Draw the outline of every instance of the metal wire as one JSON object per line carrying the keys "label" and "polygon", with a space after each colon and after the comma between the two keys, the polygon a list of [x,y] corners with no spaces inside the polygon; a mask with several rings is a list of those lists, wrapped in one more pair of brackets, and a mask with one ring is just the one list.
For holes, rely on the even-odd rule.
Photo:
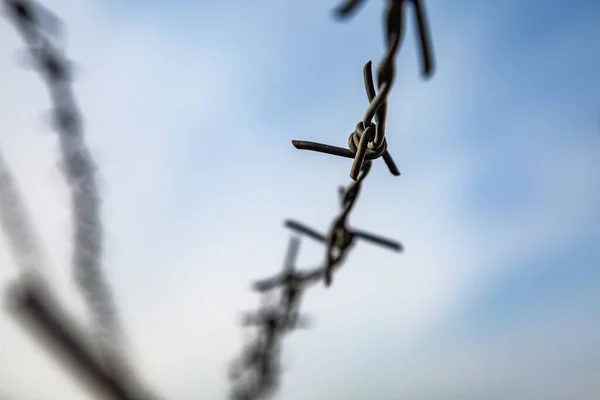
{"label": "metal wire", "polygon": [[[386,134],[385,130],[387,111],[387,99],[395,79],[395,58],[400,46],[404,32],[404,5],[409,0],[388,0],[387,6],[385,10],[386,42],[387,50],[377,69],[377,93],[373,80],[370,60],[365,65],[363,70],[365,89],[370,103],[363,117],[349,137],[348,142],[349,149],[307,141],[293,140],[292,143],[297,149],[314,151],[354,159],[350,172],[350,178],[356,181],[361,170],[366,162],[382,157],[391,173],[397,177],[401,174],[387,149]],[[433,73],[433,59],[428,27],[426,23],[425,11],[421,0],[410,0],[414,8],[418,31],[422,62],[422,73],[425,78],[429,78]],[[348,0],[335,10],[335,15],[340,19],[348,18],[362,4],[364,0]],[[371,122],[375,117],[375,123]]]}
{"label": "metal wire", "polygon": [[[364,182],[371,169],[373,160],[382,157],[390,172],[396,176],[401,175],[387,148],[386,134],[387,100],[395,78],[395,58],[400,46],[404,28],[403,12],[405,0],[389,0],[385,12],[387,50],[377,69],[377,92],[373,80],[370,60],[363,67],[363,78],[369,105],[362,119],[348,138],[348,149],[319,143],[293,140],[292,144],[298,149],[314,151],[354,159],[350,172],[352,182],[346,187],[339,188],[341,211],[332,221],[329,232],[325,235],[297,221],[285,220],[285,227],[324,244],[326,250],[325,259],[322,265],[307,271],[296,271],[294,267],[300,239],[291,237],[283,272],[274,277],[255,282],[251,289],[261,293],[265,293],[278,287],[282,288],[279,310],[270,308],[269,318],[258,319],[263,329],[258,331],[257,338],[245,347],[242,358],[247,362],[234,361],[235,374],[229,376],[234,382],[231,399],[266,399],[273,394],[280,380],[278,368],[264,368],[268,366],[278,365],[279,347],[283,335],[300,326],[306,326],[306,320],[300,320],[299,311],[302,291],[322,279],[326,288],[331,286],[334,272],[338,271],[346,260],[357,238],[398,252],[403,250],[403,246],[398,242],[365,231],[348,228],[348,221]],[[420,44],[423,76],[427,78],[433,74],[433,58],[423,4],[420,0],[413,0]],[[362,4],[363,0],[348,0],[334,11],[338,19],[348,18]],[[253,373],[263,379],[242,380],[244,366],[247,373]],[[269,343],[278,350],[268,352],[269,346],[261,347],[256,343]],[[290,321],[294,324],[286,325]]]}
{"label": "metal wire", "polygon": [[85,143],[83,135],[82,119],[70,86],[71,75],[69,62],[56,45],[57,38],[50,35],[44,21],[48,19],[39,16],[52,14],[36,3],[26,0],[5,0],[4,4],[10,18],[24,38],[35,66],[48,87],[53,104],[54,126],[58,133],[61,155],[61,166],[71,192],[73,215],[73,245],[72,264],[75,280],[95,320],[96,338],[100,347],[107,359],[124,364],[123,350],[119,348],[122,332],[110,288],[103,275],[102,268],[103,246],[103,226],[101,218],[101,204],[96,181],[96,167],[90,152]]}
{"label": "metal wire", "polygon": [[[0,221],[18,265],[23,273],[18,289],[9,292],[9,308],[34,320],[37,331],[44,332],[46,337],[95,382],[96,387],[109,385],[104,392],[117,399],[134,398],[125,387],[134,385],[136,378],[126,357],[122,341],[123,335],[110,289],[103,275],[102,267],[103,247],[103,229],[100,211],[101,204],[96,181],[96,166],[83,138],[82,119],[70,86],[71,75],[69,62],[59,48],[62,31],[62,23],[59,18],[35,2],[26,0],[3,0],[4,10],[26,42],[32,61],[48,87],[53,105],[53,125],[59,135],[62,171],[70,188],[73,213],[73,243],[72,264],[75,280],[93,318],[95,344],[85,347],[74,339],[74,325],[66,323],[66,313],[49,297],[41,287],[47,286],[42,277],[43,253],[41,245],[35,240],[36,236],[11,171],[0,158]],[[151,392],[144,391],[146,399]]]}
{"label": "metal wire", "polygon": [[[297,221],[285,220],[284,225],[298,234],[306,236],[323,244],[325,248],[324,262],[317,267],[303,271],[296,270],[296,259],[300,244],[300,236],[291,236],[282,272],[273,277],[254,282],[251,289],[262,294],[262,303],[257,311],[246,313],[240,323],[245,327],[256,327],[256,335],[231,364],[228,373],[233,386],[229,396],[231,400],[256,400],[271,397],[279,387],[281,374],[280,357],[283,337],[297,329],[309,327],[309,319],[299,312],[304,290],[323,280],[325,287],[331,287],[334,273],[341,268],[358,239],[399,252],[404,248],[399,242],[347,226],[374,159],[382,157],[390,172],[396,176],[401,174],[387,149],[386,132],[387,100],[395,78],[395,59],[401,45],[404,32],[404,7],[407,0],[388,0],[384,14],[386,51],[377,68],[377,89],[374,84],[370,60],[363,66],[363,78],[369,106],[349,137],[347,149],[318,143],[292,140],[294,147],[354,159],[349,175],[353,181],[339,189],[340,212],[333,219],[327,234],[323,234]],[[50,310],[47,299],[40,290],[13,290],[13,308],[27,314],[41,325],[58,347],[62,347],[112,399],[128,399],[124,384],[113,374],[106,374],[111,368],[126,365],[126,361],[116,357],[118,338],[122,333],[108,285],[101,274],[102,250],[103,245],[99,198],[95,178],[95,165],[83,139],[81,118],[69,85],[71,75],[68,62],[57,47],[61,37],[58,20],[50,12],[28,0],[3,0],[10,17],[25,40],[42,76],[49,88],[54,105],[54,123],[59,134],[65,176],[71,188],[75,230],[73,264],[79,285],[104,339],[102,347],[113,364],[101,363],[86,349],[71,339],[73,330]],[[26,226],[17,219],[25,212],[10,176],[0,159],[0,219],[17,255],[36,248]],[[417,24],[423,77],[429,78],[433,73],[433,57],[423,3],[419,0],[411,0]],[[348,0],[333,11],[338,20],[349,18],[363,4],[364,0]],[[276,288],[282,289],[278,297],[271,296]],[[34,265],[38,260],[26,262],[26,266]],[[149,398],[151,393],[147,392],[141,398]]]}

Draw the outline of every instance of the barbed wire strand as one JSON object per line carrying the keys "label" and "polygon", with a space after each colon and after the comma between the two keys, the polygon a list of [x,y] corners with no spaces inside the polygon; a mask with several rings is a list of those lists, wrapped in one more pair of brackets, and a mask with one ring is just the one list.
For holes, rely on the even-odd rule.
{"label": "barbed wire strand", "polygon": [[[70,190],[73,213],[73,244],[72,265],[76,283],[93,317],[96,343],[105,362],[124,371],[129,369],[122,346],[123,333],[109,285],[102,272],[103,242],[103,227],[100,208],[101,206],[96,179],[96,167],[91,154],[84,141],[82,119],[70,86],[72,76],[69,62],[56,45],[56,37],[52,38],[44,22],[50,19],[41,17],[52,15],[50,11],[31,1],[25,0],[4,0],[4,5],[9,17],[22,35],[28,47],[33,62],[48,87],[53,104],[53,125],[58,133],[61,155],[61,166]],[[55,23],[51,30],[57,32]],[[53,21],[61,21],[56,16]]]}
{"label": "barbed wire strand", "polygon": [[[48,86],[54,105],[55,126],[59,133],[62,157],[62,169],[72,194],[72,206],[74,210],[74,245],[72,261],[79,287],[95,319],[95,335],[89,336],[96,342],[91,346],[73,321],[69,321],[65,311],[59,305],[39,271],[41,246],[35,242],[35,235],[19,192],[11,172],[2,159],[0,165],[0,221],[12,251],[22,271],[21,280],[10,287],[6,298],[9,311],[24,318],[33,331],[42,333],[42,337],[65,358],[69,360],[77,373],[82,372],[86,381],[91,382],[93,388],[112,398],[121,400],[157,398],[155,394],[142,384],[127,361],[122,346],[123,335],[116,316],[116,308],[113,303],[108,285],[103,278],[101,269],[102,253],[102,227],[100,217],[100,203],[94,174],[95,170],[91,155],[84,142],[81,126],[81,119],[69,86],[68,63],[48,34],[60,32],[61,20],[48,10],[30,1],[4,0],[4,9],[28,44],[30,53]],[[44,24],[50,24],[48,33]]]}
{"label": "barbed wire strand", "polygon": [[[258,309],[259,318],[254,316],[252,321],[261,327],[256,338],[243,349],[241,359],[233,361],[230,375],[233,385],[230,398],[234,400],[255,400],[268,398],[273,395],[280,381],[279,355],[283,335],[307,324],[300,319],[299,312],[302,291],[322,279],[326,288],[331,286],[334,272],[342,266],[355,243],[359,239],[396,251],[403,251],[403,246],[398,242],[365,231],[348,228],[348,221],[364,182],[371,169],[373,160],[382,157],[390,172],[397,177],[400,173],[387,148],[386,134],[387,100],[395,78],[395,58],[400,46],[404,29],[403,11],[406,0],[389,0],[385,10],[386,52],[377,69],[377,92],[372,77],[371,60],[363,67],[363,78],[369,105],[362,119],[348,138],[348,149],[312,142],[293,140],[292,144],[298,149],[315,151],[354,159],[350,174],[352,181],[348,186],[339,188],[341,211],[332,221],[328,234],[324,235],[301,223],[293,220],[285,220],[285,226],[299,234],[307,236],[325,245],[326,257],[322,266],[303,272],[295,270],[295,261],[299,246],[299,238],[291,237],[283,272],[275,277],[255,282],[251,289],[264,294],[276,288],[282,288],[279,306]],[[413,0],[421,51],[422,75],[427,78],[433,74],[433,57],[423,3],[419,0]],[[334,11],[338,19],[348,18],[362,4],[364,0],[348,0]],[[243,371],[253,375],[254,379],[243,379]]]}
{"label": "barbed wire strand", "polygon": [[[395,78],[395,58],[401,44],[404,28],[404,7],[407,0],[388,0],[384,15],[386,38],[386,52],[377,69],[377,91],[374,85],[370,61],[363,67],[363,77],[369,105],[363,117],[350,135],[347,149],[318,143],[293,140],[293,145],[299,149],[310,150],[354,159],[350,173],[352,181],[347,187],[339,189],[341,211],[333,220],[328,234],[324,235],[297,221],[287,220],[283,223],[289,229],[323,243],[326,248],[325,260],[321,266],[305,271],[297,271],[294,266],[301,239],[297,236],[291,236],[283,271],[275,277],[254,282],[251,289],[263,294],[262,304],[256,312],[245,314],[241,321],[243,326],[254,326],[258,333],[244,348],[240,357],[230,364],[229,377],[233,383],[230,398],[234,400],[266,399],[274,394],[279,385],[281,370],[280,361],[281,345],[284,335],[309,326],[308,319],[299,313],[302,291],[322,279],[327,287],[331,286],[334,272],[342,266],[355,242],[359,239],[396,251],[404,250],[400,243],[365,231],[348,228],[348,221],[365,179],[369,174],[373,160],[382,157],[391,173],[396,176],[401,174],[387,149],[385,126],[387,114],[387,99]],[[32,12],[32,3],[28,1],[4,0],[13,10],[12,16],[30,47],[31,53],[40,62],[55,105],[56,124],[62,134],[61,141],[65,171],[73,192],[75,215],[96,228],[100,227],[99,203],[94,177],[94,165],[81,137],[81,121],[68,85],[67,64],[47,38],[36,32],[38,23]],[[91,302],[98,300],[104,301],[101,306],[90,307],[104,317],[100,319],[109,327],[111,322],[106,313],[112,304],[108,297],[103,281],[97,282],[102,248],[100,229],[92,230],[82,224],[79,231],[82,235],[76,242],[76,248],[80,251],[85,248],[93,254],[87,258],[74,256],[77,265],[86,272],[89,280],[79,284],[86,288]],[[433,72],[433,57],[423,4],[420,0],[412,0],[419,38],[423,77],[430,77]],[[345,19],[357,10],[364,0],[348,0],[333,11],[338,19]],[[275,288],[283,288],[278,299],[271,296]],[[74,194],[81,192],[88,194],[79,198]]]}
{"label": "barbed wire strand", "polygon": [[6,302],[8,311],[16,317],[20,322],[55,354],[59,360],[65,361],[65,365],[71,369],[75,376],[80,378],[92,392],[102,398],[109,398],[117,400],[133,400],[150,399],[154,396],[132,379],[116,374],[100,362],[98,355],[86,340],[85,335],[61,308],[50,288],[44,281],[33,275],[28,275],[10,285],[6,293]]}
{"label": "barbed wire strand", "polygon": [[17,265],[21,270],[23,274],[30,275],[39,275],[44,272],[39,267],[47,264],[47,259],[45,254],[39,241],[38,233],[32,223],[29,212],[20,193],[17,182],[12,171],[7,164],[4,155],[0,147],[0,223],[7,239],[7,243]]}
{"label": "barbed wire strand", "polygon": [[[47,314],[48,309],[58,309],[58,305],[39,307],[33,306],[41,301],[51,301],[46,285],[39,279],[35,282],[26,275],[21,281],[22,291],[28,295],[15,300],[13,310],[28,311],[30,316],[37,320],[37,326],[78,365],[95,376],[96,381],[107,383],[106,377],[97,375],[100,367],[104,371],[109,371],[112,378],[119,379],[122,386],[138,387],[137,393],[144,392],[147,399],[150,395],[150,391],[143,389],[125,355],[123,344],[123,334],[109,287],[102,274],[103,233],[100,214],[100,203],[95,176],[95,166],[91,155],[84,142],[80,115],[69,85],[71,79],[68,62],[60,51],[51,35],[60,32],[60,19],[38,4],[31,1],[4,0],[4,10],[26,41],[32,59],[49,88],[53,105],[54,126],[58,132],[62,158],[61,166],[71,192],[74,224],[73,263],[75,280],[94,318],[94,348],[86,347],[87,356],[81,352],[81,345],[67,338],[73,335],[74,326],[60,328],[67,315],[57,316],[54,312]],[[24,218],[14,218],[23,212],[3,218],[3,228],[17,257],[24,253],[36,254],[36,246],[30,242],[34,236],[29,233]],[[5,179],[3,189],[7,207],[19,207],[18,197],[10,180]],[[32,269],[31,265],[41,261],[28,261],[24,272]],[[99,366],[94,367],[89,364],[90,356]],[[12,213],[10,208],[3,215]]]}
{"label": "barbed wire strand", "polygon": [[[386,52],[377,69],[378,93],[376,93],[372,76],[371,61],[367,62],[363,68],[364,82],[367,94],[369,105],[363,117],[349,137],[348,144],[349,149],[307,141],[293,140],[292,143],[297,149],[314,151],[354,159],[350,173],[351,179],[356,181],[357,177],[365,162],[382,157],[392,175],[399,176],[400,172],[388,151],[385,130],[387,111],[387,98],[394,82],[395,76],[395,58],[400,46],[404,30],[404,7],[408,0],[388,0],[384,15],[387,47]],[[411,0],[414,6],[420,44],[422,63],[422,75],[427,78],[432,75],[434,69],[431,43],[423,5],[421,0]],[[364,0],[349,0],[336,9],[337,18],[346,18],[352,14]],[[375,117],[375,123],[371,122]]]}
{"label": "barbed wire strand", "polygon": [[[58,355],[67,360],[67,365],[74,366],[74,371],[92,385],[92,389],[120,400],[127,400],[139,398],[132,395],[134,389],[131,380],[116,380],[103,369],[83,340],[74,323],[66,320],[64,313],[60,313],[57,302],[45,281],[44,267],[47,263],[44,250],[32,223],[28,210],[23,200],[13,173],[5,161],[3,153],[0,148],[0,224],[8,242],[9,249],[21,271],[22,275],[19,281],[10,286],[6,298],[9,311],[26,322],[27,327],[34,327],[33,332],[38,333],[58,351]],[[150,398],[149,394],[143,398]]]}

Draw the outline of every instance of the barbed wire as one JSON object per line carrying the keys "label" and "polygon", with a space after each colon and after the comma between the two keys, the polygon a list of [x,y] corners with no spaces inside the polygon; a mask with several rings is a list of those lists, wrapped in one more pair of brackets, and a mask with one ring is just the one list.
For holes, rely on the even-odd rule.
{"label": "barbed wire", "polygon": [[107,397],[117,400],[154,399],[155,395],[145,388],[130,375],[122,375],[119,366],[108,365],[100,358],[96,348],[90,345],[87,335],[69,318],[60,305],[50,287],[39,275],[26,275],[10,286],[7,291],[6,301],[8,310],[16,317],[54,353],[61,360],[66,361],[66,366],[71,368],[72,372],[103,398]]}
{"label": "barbed wire", "polygon": [[26,42],[31,63],[38,71],[46,84],[54,107],[52,111],[53,125],[58,134],[61,159],[59,164],[69,187],[73,212],[73,246],[71,262],[76,283],[92,317],[92,335],[84,338],[73,322],[69,322],[66,314],[52,295],[41,268],[44,264],[42,247],[38,242],[13,176],[7,165],[0,158],[0,212],[2,228],[9,240],[10,247],[22,272],[21,280],[9,290],[7,299],[10,311],[22,316],[56,348],[74,364],[76,371],[82,371],[95,388],[116,399],[139,398],[141,392],[144,399],[153,396],[139,384],[125,355],[123,330],[120,324],[110,288],[103,275],[102,267],[103,249],[103,228],[100,210],[101,203],[96,180],[96,167],[83,135],[82,119],[70,86],[72,75],[70,63],[59,48],[63,36],[61,19],[39,4],[29,0],[3,0],[4,11]]}
{"label": "barbed wire", "polygon": [[[297,149],[314,151],[354,159],[350,172],[351,179],[356,180],[366,161],[374,160],[382,156],[391,174],[399,176],[400,172],[387,149],[386,133],[387,99],[395,79],[395,58],[400,46],[404,31],[404,7],[408,0],[389,0],[385,11],[386,39],[387,50],[377,69],[378,90],[376,92],[372,74],[371,61],[367,62],[363,68],[364,83],[369,105],[361,121],[359,121],[348,139],[348,149],[307,141],[293,140],[292,143]],[[414,7],[419,36],[422,61],[422,73],[424,77],[430,77],[433,72],[433,59],[431,46],[424,8],[421,0],[410,0]],[[349,0],[336,9],[336,17],[343,19],[351,15],[364,0]],[[371,122],[375,117],[375,123]]]}
{"label": "barbed wire", "polygon": [[[96,167],[91,154],[85,143],[83,132],[83,122],[70,86],[72,75],[69,60],[62,54],[57,43],[62,37],[58,36],[60,20],[49,11],[38,4],[28,0],[4,0],[5,8],[9,17],[22,35],[27,45],[33,64],[47,85],[53,105],[53,125],[58,134],[61,157],[60,165],[71,192],[71,203],[73,211],[73,242],[72,265],[74,277],[80,291],[94,319],[95,336],[100,351],[107,362],[113,363],[118,359],[118,365],[125,366],[124,352],[119,348],[122,334],[116,308],[109,285],[105,280],[102,270],[103,246],[103,225],[101,217],[101,203],[96,180]],[[53,21],[48,30],[48,20]]]}
{"label": "barbed wire", "polygon": [[[395,79],[395,61],[404,33],[404,8],[409,0],[388,0],[384,13],[386,51],[377,68],[377,90],[373,81],[371,60],[363,66],[363,78],[369,106],[349,137],[347,149],[313,142],[293,140],[292,144],[298,149],[315,151],[353,159],[350,175],[352,182],[338,190],[341,210],[333,219],[328,233],[324,235],[298,221],[285,220],[283,225],[296,233],[291,236],[282,272],[275,276],[254,282],[250,288],[263,296],[258,311],[246,313],[240,322],[243,327],[256,327],[256,334],[244,347],[239,357],[232,361],[228,373],[232,384],[230,400],[256,400],[271,397],[279,387],[282,370],[280,360],[283,337],[297,329],[309,327],[309,318],[299,313],[304,290],[323,280],[325,287],[331,287],[334,273],[341,268],[358,239],[399,252],[404,248],[399,242],[348,226],[350,216],[375,159],[382,157],[391,173],[396,176],[401,174],[387,149],[386,128],[387,100]],[[100,199],[95,179],[96,167],[83,139],[82,120],[69,84],[71,80],[70,64],[58,47],[58,43],[63,37],[60,19],[31,0],[4,0],[5,8],[27,43],[31,57],[49,88],[54,107],[54,126],[59,133],[63,170],[71,191],[74,216],[74,246],[72,262],[78,285],[95,319],[96,336],[101,354],[100,359],[75,339],[74,326],[58,315],[57,307],[48,307],[53,301],[39,280],[27,289],[11,288],[12,308],[27,314],[53,337],[54,345],[63,348],[109,397],[116,399],[149,398],[154,395],[138,386],[136,394],[124,388],[132,379],[132,375],[120,380],[122,372],[133,371],[123,356],[125,350],[119,346],[123,333],[109,287],[102,274],[103,237],[100,210]],[[17,255],[26,253],[28,248],[37,249],[31,227],[26,222],[26,212],[0,152],[0,221]],[[434,63],[424,6],[420,0],[412,0],[420,48],[422,75],[427,79],[433,74]],[[303,271],[295,270],[300,244],[299,234],[324,244],[326,252],[323,263],[317,267]],[[348,19],[363,4],[364,0],[347,0],[333,11],[338,20]],[[32,265],[43,261],[30,259],[25,265]],[[273,296],[275,289],[281,289],[277,296]],[[117,368],[118,374],[108,372]]]}
{"label": "barbed wire", "polygon": [[[386,52],[377,69],[377,92],[373,81],[371,61],[367,62],[363,69],[363,78],[369,105],[363,117],[348,138],[348,149],[319,143],[295,140],[291,142],[297,149],[314,151],[354,159],[350,172],[352,182],[345,187],[339,187],[341,211],[332,221],[328,234],[324,235],[301,223],[293,220],[285,220],[285,226],[299,234],[307,236],[325,245],[326,249],[325,260],[321,266],[301,273],[295,270],[295,261],[299,247],[299,238],[291,237],[283,272],[272,278],[256,282],[251,287],[262,294],[277,288],[282,289],[279,305],[272,305],[267,309],[261,308],[258,313],[264,317],[257,320],[263,329],[259,330],[256,339],[245,347],[242,354],[242,362],[235,360],[236,373],[229,376],[234,383],[231,395],[231,400],[251,400],[266,399],[273,394],[280,380],[281,369],[276,367],[279,363],[280,348],[282,336],[301,326],[306,326],[305,320],[300,319],[299,310],[302,291],[322,279],[326,288],[331,286],[334,272],[341,268],[358,238],[398,252],[403,250],[403,246],[398,242],[365,231],[348,228],[348,220],[356,203],[364,182],[371,169],[373,160],[382,157],[390,172],[397,177],[400,173],[392,157],[387,150],[386,129],[387,99],[395,79],[395,58],[400,46],[404,30],[404,7],[408,0],[388,0],[385,12]],[[422,75],[427,78],[433,74],[433,56],[423,3],[419,0],[412,0],[418,30],[422,67]],[[365,1],[361,0],[348,0],[333,11],[339,20],[349,17]],[[240,364],[252,375],[259,378],[243,381]]]}

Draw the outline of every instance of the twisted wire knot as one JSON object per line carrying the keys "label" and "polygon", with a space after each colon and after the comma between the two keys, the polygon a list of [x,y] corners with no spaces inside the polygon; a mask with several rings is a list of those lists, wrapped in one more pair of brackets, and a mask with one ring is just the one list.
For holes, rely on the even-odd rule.
{"label": "twisted wire knot", "polygon": [[366,148],[363,162],[373,160],[383,156],[387,149],[387,141],[384,139],[381,144],[377,146],[374,140],[376,129],[376,123],[370,123],[366,129],[362,120],[356,126],[355,131],[349,135],[348,144],[349,148],[352,153],[356,154],[360,148],[363,137],[366,142]]}
{"label": "twisted wire knot", "polygon": [[351,178],[356,181],[360,172],[363,168],[366,162],[379,158],[387,154],[387,142],[384,136],[378,145],[375,141],[376,125],[377,124],[370,122],[366,129],[364,121],[360,121],[356,126],[355,131],[349,135],[348,144],[350,150],[354,155],[354,161],[350,173]]}

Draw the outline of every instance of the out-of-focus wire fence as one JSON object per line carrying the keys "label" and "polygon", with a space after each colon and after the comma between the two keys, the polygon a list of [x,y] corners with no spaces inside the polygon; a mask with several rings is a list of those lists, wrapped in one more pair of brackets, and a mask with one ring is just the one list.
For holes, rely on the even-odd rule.
{"label": "out-of-focus wire fence", "polygon": [[17,184],[7,165],[0,162],[0,209],[2,227],[8,238],[18,265],[23,269],[23,277],[8,290],[7,300],[10,311],[21,318],[56,349],[94,389],[113,398],[126,399],[148,397],[150,393],[139,388],[122,346],[122,331],[108,283],[103,278],[103,228],[101,214],[101,204],[96,181],[96,167],[83,135],[83,121],[70,86],[72,75],[70,65],[60,46],[63,36],[62,23],[59,18],[39,4],[30,1],[4,0],[4,11],[22,36],[27,46],[30,63],[39,73],[48,88],[53,105],[52,122],[58,135],[61,160],[60,165],[70,190],[73,223],[72,254],[71,263],[75,281],[93,319],[94,333],[86,336],[67,316],[43,278],[43,253],[41,245],[34,240],[35,235],[19,193]]}
{"label": "out-of-focus wire fence", "polygon": [[[70,189],[73,214],[73,243],[72,266],[76,282],[94,320],[94,333],[83,332],[66,314],[43,277],[44,254],[42,246],[36,239],[36,232],[21,199],[15,179],[0,155],[0,222],[23,275],[7,289],[7,305],[14,315],[33,327],[32,331],[48,343],[99,396],[115,399],[150,399],[158,397],[137,379],[123,347],[123,333],[109,287],[102,274],[103,237],[100,199],[95,178],[96,168],[83,136],[83,122],[70,86],[72,76],[70,64],[62,50],[63,26],[60,19],[39,4],[26,0],[3,0],[6,13],[25,40],[31,60],[48,87],[53,105],[53,122],[59,137],[62,169]],[[323,244],[326,251],[322,265],[305,271],[296,270],[295,263],[300,244],[300,236],[292,234],[282,272],[273,277],[252,283],[252,289],[262,295],[262,303],[257,311],[247,313],[242,319],[242,326],[255,326],[258,332],[231,364],[228,372],[232,385],[230,399],[262,399],[272,396],[279,386],[281,373],[279,357],[283,338],[296,329],[309,327],[308,318],[299,312],[303,290],[322,280],[327,288],[332,285],[334,275],[344,263],[358,239],[398,252],[403,250],[401,243],[361,230],[350,228],[348,221],[374,160],[382,157],[392,175],[399,176],[400,172],[387,148],[386,133],[387,99],[395,79],[395,58],[403,39],[407,0],[388,0],[384,13],[386,51],[376,70],[377,87],[373,79],[371,60],[363,68],[363,76],[368,102],[367,110],[348,137],[348,148],[296,140],[291,143],[298,149],[309,150],[354,159],[350,171],[351,183],[339,189],[340,213],[333,218],[328,233],[320,233],[300,222],[286,219],[285,226],[297,234],[306,236]],[[410,0],[416,21],[423,76],[429,78],[435,69],[424,6],[421,0]],[[349,18],[364,1],[348,0],[333,11],[339,21]],[[272,295],[276,288],[281,289],[278,297]]]}

